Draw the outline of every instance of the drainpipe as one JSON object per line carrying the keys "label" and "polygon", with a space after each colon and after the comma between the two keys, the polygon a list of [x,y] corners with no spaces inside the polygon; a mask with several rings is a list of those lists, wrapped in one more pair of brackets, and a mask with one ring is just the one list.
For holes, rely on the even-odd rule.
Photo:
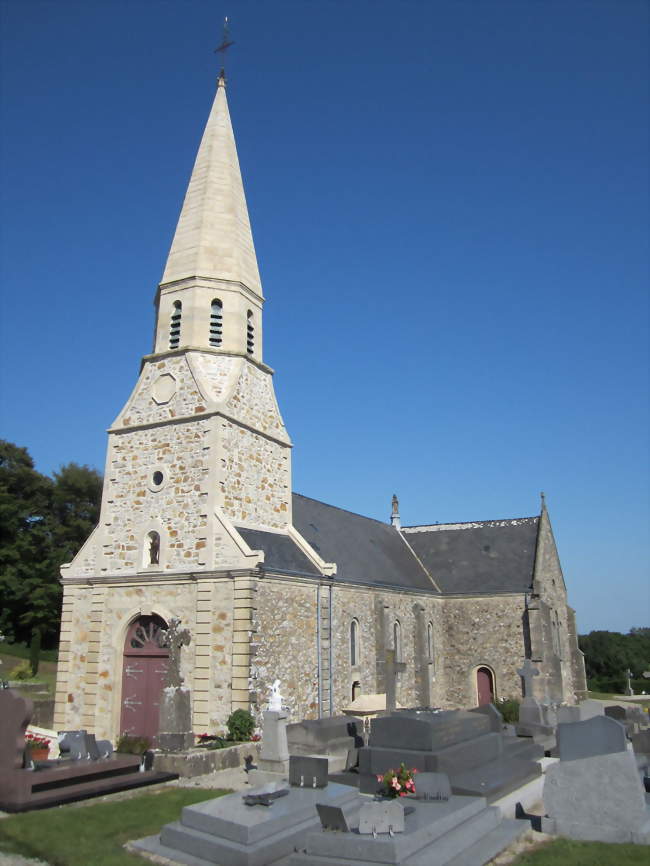
{"label": "drainpipe", "polygon": [[329,592],[329,713],[330,717],[333,716],[333,639],[332,616],[332,612],[333,606],[332,602],[333,594],[333,587],[330,583]]}
{"label": "drainpipe", "polygon": [[321,615],[320,611],[321,599],[321,586],[319,581],[317,588],[316,622],[317,626],[316,634],[317,648],[317,683],[318,705],[318,719],[322,718],[322,675],[321,652]]}

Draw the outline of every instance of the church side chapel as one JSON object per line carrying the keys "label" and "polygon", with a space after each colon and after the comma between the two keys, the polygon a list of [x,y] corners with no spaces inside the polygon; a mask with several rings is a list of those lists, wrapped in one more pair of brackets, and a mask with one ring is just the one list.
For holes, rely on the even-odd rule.
{"label": "church side chapel", "polygon": [[190,692],[193,730],[219,732],[234,709],[250,709],[258,720],[277,678],[291,721],[339,714],[357,696],[387,692],[386,657],[400,664],[395,698],[401,706],[470,707],[523,693],[518,671],[527,657],[540,671],[534,682],[535,698],[571,704],[586,695],[584,667],[546,504],[535,517],[401,527],[397,497],[386,524],[292,492],[291,442],[274,395],[273,371],[263,360],[263,294],[222,72],[155,300],[156,327],[153,351],[144,357],[136,386],[109,431],[100,522],[73,561],[61,568],[64,596],[54,725],[60,730],[85,728],[113,741],[122,733],[157,736],[161,692],[169,659],[161,635],[176,618],[188,634],[180,659],[184,685]]}

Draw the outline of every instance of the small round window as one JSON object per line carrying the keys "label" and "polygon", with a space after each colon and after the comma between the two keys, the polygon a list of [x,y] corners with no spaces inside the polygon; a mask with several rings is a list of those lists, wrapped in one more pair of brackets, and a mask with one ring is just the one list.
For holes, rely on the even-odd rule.
{"label": "small round window", "polygon": [[151,473],[148,485],[149,489],[153,492],[158,492],[163,488],[166,482],[165,473],[162,468],[155,468]]}

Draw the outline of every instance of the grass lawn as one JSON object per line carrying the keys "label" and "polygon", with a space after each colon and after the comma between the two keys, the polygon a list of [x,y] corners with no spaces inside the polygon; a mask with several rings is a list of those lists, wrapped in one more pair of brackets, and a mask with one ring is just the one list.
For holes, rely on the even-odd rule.
{"label": "grass lawn", "polygon": [[12,816],[0,820],[0,852],[21,854],[25,856],[42,859],[52,866],[143,866],[147,861],[124,850],[121,846],[127,841],[157,833],[164,824],[178,819],[184,806],[214,798],[229,792],[220,790],[179,788],[167,788],[111,802],[97,802],[76,806],[71,805]]}
{"label": "grass lawn", "polygon": [[649,850],[648,846],[627,844],[608,844],[593,842],[587,842],[558,838],[522,854],[514,861],[511,866],[647,866]]}

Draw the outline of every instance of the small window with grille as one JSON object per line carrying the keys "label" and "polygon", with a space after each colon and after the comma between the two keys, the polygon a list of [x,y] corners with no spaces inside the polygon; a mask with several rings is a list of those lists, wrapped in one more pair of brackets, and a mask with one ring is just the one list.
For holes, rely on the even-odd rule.
{"label": "small window with grille", "polygon": [[176,300],[173,304],[173,310],[170,321],[169,344],[169,349],[177,348],[180,342],[182,309],[182,303]]}
{"label": "small window with grille", "polygon": [[214,299],[211,304],[210,327],[209,342],[211,346],[220,346],[222,343],[223,317],[223,311],[222,302],[218,299]]}
{"label": "small window with grille", "polygon": [[248,310],[247,315],[247,352],[252,355],[254,351],[254,346],[255,334],[254,329],[253,314],[251,310]]}

